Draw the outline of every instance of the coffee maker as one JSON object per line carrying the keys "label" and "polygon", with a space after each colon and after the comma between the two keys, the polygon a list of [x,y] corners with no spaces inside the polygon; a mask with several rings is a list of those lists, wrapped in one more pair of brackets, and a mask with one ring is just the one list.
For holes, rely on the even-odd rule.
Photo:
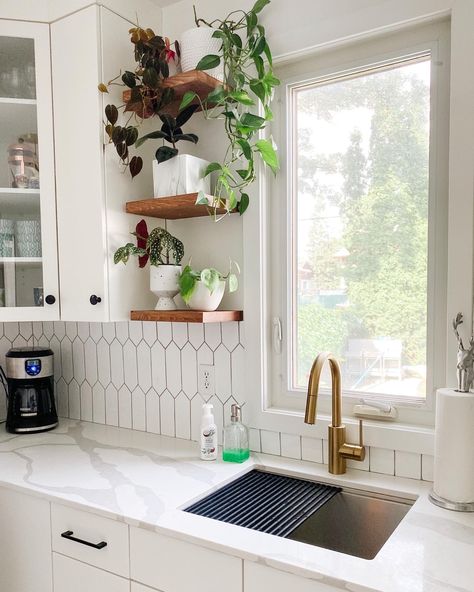
{"label": "coffee maker", "polygon": [[10,349],[6,355],[6,388],[8,403],[6,426],[7,431],[14,433],[32,433],[46,431],[52,429],[58,425],[58,419],[55,405],[54,394],[53,365],[53,351],[47,348],[37,347],[23,347]]}

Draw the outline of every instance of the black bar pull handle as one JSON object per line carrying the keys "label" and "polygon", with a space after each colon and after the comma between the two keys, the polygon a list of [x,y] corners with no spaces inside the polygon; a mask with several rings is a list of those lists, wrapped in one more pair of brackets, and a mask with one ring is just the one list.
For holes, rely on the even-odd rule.
{"label": "black bar pull handle", "polygon": [[73,536],[74,532],[69,530],[62,533],[61,536],[62,537],[75,542],[100,550],[107,546],[107,542],[103,541],[100,542],[96,544]]}

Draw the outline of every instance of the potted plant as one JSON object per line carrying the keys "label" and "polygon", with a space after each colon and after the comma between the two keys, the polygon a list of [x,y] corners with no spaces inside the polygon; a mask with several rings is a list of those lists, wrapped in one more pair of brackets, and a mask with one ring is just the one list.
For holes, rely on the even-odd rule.
{"label": "potted plant", "polygon": [[[207,119],[223,119],[228,141],[228,148],[221,162],[212,162],[205,171],[206,177],[214,172],[218,174],[213,207],[226,207],[229,212],[237,208],[242,215],[249,205],[249,197],[245,190],[256,178],[256,159],[260,159],[275,175],[279,167],[276,149],[271,139],[262,139],[261,134],[273,116],[270,105],[274,89],[280,82],[272,73],[272,54],[265,35],[265,29],[259,22],[259,13],[271,0],[258,0],[248,13],[241,10],[234,11],[222,20],[216,19],[209,23],[196,17],[196,24],[214,28],[213,37],[220,41],[220,50],[203,57],[195,68],[209,72],[222,64],[224,72],[223,84],[212,90],[204,101],[193,91],[185,92],[179,108],[184,108],[198,99]],[[197,203],[207,203],[207,198],[199,193]],[[258,107],[260,115],[255,113]]]}
{"label": "potted plant", "polygon": [[121,262],[126,264],[132,255],[139,257],[139,267],[143,269],[149,261],[150,265],[150,289],[158,298],[155,310],[169,310],[176,309],[176,305],[173,299],[180,291],[179,282],[181,271],[181,261],[184,255],[184,247],[182,242],[163,228],[159,227],[154,229],[148,234],[146,222],[141,220],[132,234],[137,237],[137,244],[129,243],[117,249],[114,255],[114,264]]}
{"label": "potted plant", "polygon": [[226,275],[224,275],[214,268],[207,268],[200,270],[194,270],[189,263],[183,270],[180,276],[179,281],[180,293],[185,303],[193,310],[209,311],[213,311],[217,309],[223,297],[225,289],[227,283],[230,294],[238,289],[238,284],[237,275],[232,272],[233,265],[240,274],[240,269],[237,263],[231,261]]}
{"label": "potted plant", "polygon": [[[198,139],[197,135],[184,133],[182,127],[191,118],[198,105],[188,105],[179,111],[175,118],[168,112],[173,109],[174,91],[167,83],[171,66],[179,55],[179,43],[171,44],[168,38],[157,35],[150,29],[144,29],[138,26],[130,29],[136,64],[135,70],[121,73],[106,84],[99,84],[99,90],[103,93],[108,93],[111,86],[119,86],[127,89],[123,94],[123,104],[119,107],[109,103],[105,108],[105,130],[110,142],[114,145],[121,162],[130,172],[132,178],[139,174],[143,166],[142,156],[131,156],[132,149],[140,147],[147,139],[159,139],[172,145],[162,145],[155,152],[156,163],[153,168],[155,188],[159,191],[154,196],[173,195],[179,193],[197,192],[210,193],[209,182],[202,178],[208,162],[189,155],[183,155],[183,158],[172,163],[168,162],[178,156],[177,142],[182,141],[197,143]],[[140,128],[144,121],[158,116],[162,124],[160,129],[139,137]],[[123,126],[118,124],[120,108],[128,118]],[[168,163],[163,167],[159,167],[163,163]]]}
{"label": "potted plant", "polygon": [[[206,23],[203,27],[197,18],[195,7],[193,6],[196,25],[197,26],[182,33],[179,44],[181,53],[181,67],[183,72],[195,70],[200,61],[207,55],[219,53],[221,45],[220,39],[213,34],[219,29],[216,29]],[[224,79],[224,71],[223,66],[220,62],[216,67],[208,70],[209,75],[221,81]]]}

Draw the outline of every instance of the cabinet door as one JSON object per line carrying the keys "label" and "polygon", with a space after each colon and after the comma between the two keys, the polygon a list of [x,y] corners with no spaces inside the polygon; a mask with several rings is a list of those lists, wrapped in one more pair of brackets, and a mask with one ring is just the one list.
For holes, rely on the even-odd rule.
{"label": "cabinet door", "polygon": [[47,501],[37,498],[28,496],[6,488],[0,488],[0,590],[7,592],[52,592],[51,536],[50,523],[50,507]]}
{"label": "cabinet door", "polygon": [[270,590],[273,592],[304,592],[335,592],[340,589],[320,582],[316,579],[310,579],[284,572],[249,561],[244,561],[244,592],[261,592],[265,590]]}
{"label": "cabinet door", "polygon": [[54,592],[130,592],[130,581],[105,571],[104,571],[53,552]]}
{"label": "cabinet door", "polygon": [[0,20],[0,321],[19,320],[53,320],[59,318],[56,217],[50,58],[49,26],[45,24]]}

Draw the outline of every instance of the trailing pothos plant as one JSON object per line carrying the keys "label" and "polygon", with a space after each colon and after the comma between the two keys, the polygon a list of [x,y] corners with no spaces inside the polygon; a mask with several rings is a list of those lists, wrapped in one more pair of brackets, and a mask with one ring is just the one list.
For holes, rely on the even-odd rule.
{"label": "trailing pothos plant", "polygon": [[231,260],[229,263],[229,271],[224,275],[214,268],[207,268],[200,270],[194,270],[191,266],[191,261],[182,271],[179,280],[180,292],[181,296],[186,304],[188,304],[198,282],[202,282],[208,289],[211,294],[218,288],[221,281],[225,281],[230,293],[235,292],[238,288],[238,281],[236,273],[233,272],[233,267],[240,274],[240,268],[238,264]]}
{"label": "trailing pothos plant", "polygon": [[170,265],[180,265],[184,254],[184,244],[162,227],[154,228],[149,234],[145,220],[142,220],[137,224],[135,232],[131,233],[137,238],[137,244],[129,243],[117,249],[114,255],[114,263],[117,264],[121,262],[126,264],[131,256],[137,256],[139,259],[139,267],[142,268],[149,262],[151,266]]}
{"label": "trailing pothos plant", "polygon": [[[147,139],[161,139],[172,145],[159,147],[154,155],[159,163],[167,160],[177,155],[176,143],[183,140],[197,143],[198,137],[194,134],[184,134],[181,128],[193,114],[198,106],[190,105],[182,109],[175,118],[165,112],[174,98],[174,90],[165,86],[164,82],[169,76],[169,62],[179,57],[179,45],[177,41],[172,44],[168,38],[156,35],[152,29],[144,29],[137,26],[129,30],[131,42],[134,46],[134,54],[136,65],[135,71],[125,71],[107,83],[100,83],[98,87],[102,93],[108,93],[111,85],[122,86],[129,91],[124,94],[124,103],[118,107],[109,103],[105,108],[105,129],[111,143],[113,143],[122,164],[129,169],[132,178],[139,174],[143,166],[143,160],[139,155],[130,156],[131,147],[139,148]],[[139,129],[144,120],[159,116],[162,123],[161,129],[139,137]],[[124,126],[118,125],[119,109],[123,109],[123,114],[130,114]]]}
{"label": "trailing pothos plant", "polygon": [[[246,189],[256,178],[256,156],[275,174],[279,167],[278,157],[273,141],[259,136],[273,116],[270,105],[274,89],[280,82],[274,75],[272,69],[272,53],[266,38],[265,29],[259,22],[259,13],[271,0],[257,0],[250,12],[239,10],[231,12],[225,19],[208,22],[195,16],[196,25],[217,28],[213,35],[222,41],[220,55],[208,55],[202,58],[196,68],[200,70],[208,70],[223,64],[224,83],[213,90],[203,101],[192,90],[184,94],[180,107],[185,108],[198,98],[206,118],[211,119],[223,119],[228,141],[228,147],[222,161],[209,163],[204,176],[215,172],[217,177],[214,207],[226,207],[229,212],[237,207],[241,215],[247,208],[250,201]],[[208,203],[205,195],[199,194],[197,203]]]}

